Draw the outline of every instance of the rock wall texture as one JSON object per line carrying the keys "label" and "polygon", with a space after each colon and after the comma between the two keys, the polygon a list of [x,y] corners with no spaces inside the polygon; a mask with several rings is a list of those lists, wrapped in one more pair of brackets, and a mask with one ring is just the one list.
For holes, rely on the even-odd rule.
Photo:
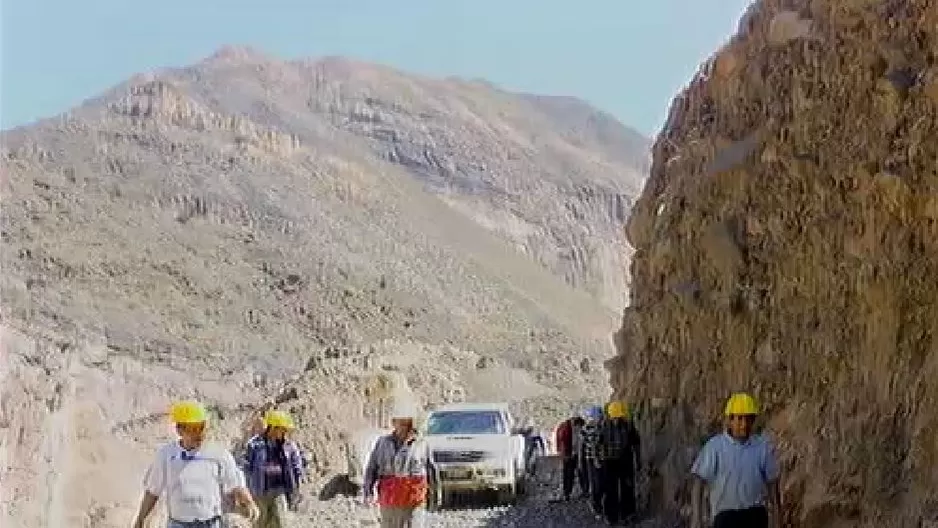
{"label": "rock wall texture", "polygon": [[652,499],[660,509],[680,510],[687,502],[688,469],[702,438],[718,429],[722,402],[733,390],[752,390],[765,404],[764,426],[780,448],[787,519],[794,527],[935,526],[938,521],[938,139],[938,5],[937,1],[768,0],[755,3],[740,21],[738,33],[713,57],[673,103],[668,120],[655,145],[652,173],[627,227],[634,248],[632,301],[616,339],[619,355],[608,363],[615,393],[639,403],[644,429],[651,443]]}

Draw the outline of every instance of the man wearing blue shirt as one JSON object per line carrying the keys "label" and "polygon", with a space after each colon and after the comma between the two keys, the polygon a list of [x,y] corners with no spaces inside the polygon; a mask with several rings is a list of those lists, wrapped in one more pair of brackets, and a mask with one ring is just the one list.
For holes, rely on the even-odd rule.
{"label": "man wearing blue shirt", "polygon": [[752,396],[744,393],[736,393],[728,399],[724,413],[727,419],[727,428],[725,433],[713,437],[704,445],[692,467],[692,473],[696,476],[692,498],[693,504],[691,528],[700,528],[702,517],[702,498],[705,484],[709,489],[711,512],[714,528],[769,528],[769,518],[766,502],[766,493],[774,511],[773,527],[781,528],[781,497],[779,483],[779,468],[771,445],[760,435],[753,434],[753,424],[759,412],[758,405]]}

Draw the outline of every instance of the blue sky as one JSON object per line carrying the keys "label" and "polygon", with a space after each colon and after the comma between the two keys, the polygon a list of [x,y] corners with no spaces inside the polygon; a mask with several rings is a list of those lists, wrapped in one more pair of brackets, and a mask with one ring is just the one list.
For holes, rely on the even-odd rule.
{"label": "blue sky", "polygon": [[578,96],[615,115],[624,123],[652,136],[664,119],[671,98],[690,78],[700,62],[729,37],[749,0],[473,0],[163,0],[156,2],[105,0],[2,0],[2,55],[0,89],[0,123],[4,129],[57,114],[137,73],[164,66],[179,66],[197,61],[225,44],[248,45],[284,58],[327,55],[343,55],[382,63],[422,74],[484,78],[509,89],[549,94]]}

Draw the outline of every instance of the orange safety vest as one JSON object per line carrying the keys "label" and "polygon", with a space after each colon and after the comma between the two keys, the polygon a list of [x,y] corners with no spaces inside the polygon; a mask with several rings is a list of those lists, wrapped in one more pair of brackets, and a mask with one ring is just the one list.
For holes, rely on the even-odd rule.
{"label": "orange safety vest", "polygon": [[397,447],[392,437],[388,435],[380,439],[374,450],[380,470],[377,485],[378,504],[382,506],[399,507],[417,507],[425,503],[428,492],[428,481],[426,473],[426,453],[414,453],[413,444],[409,445],[405,443]]}
{"label": "orange safety vest", "polygon": [[401,507],[418,507],[425,503],[428,491],[428,482],[426,476],[402,476],[396,475],[381,477],[378,482],[378,502],[380,506]]}

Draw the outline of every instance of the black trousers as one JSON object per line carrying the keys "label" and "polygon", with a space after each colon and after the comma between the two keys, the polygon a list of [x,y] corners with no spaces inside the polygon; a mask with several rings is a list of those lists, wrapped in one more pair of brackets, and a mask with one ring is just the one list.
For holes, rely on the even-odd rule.
{"label": "black trousers", "polygon": [[577,471],[577,457],[575,456],[564,457],[562,464],[562,494],[564,498],[568,498],[571,496]]}
{"label": "black trousers", "polygon": [[578,486],[583,496],[587,496],[590,492],[591,486],[589,478],[589,472],[588,470],[589,462],[581,455],[577,457],[577,466],[576,470]]}
{"label": "black trousers", "polygon": [[596,467],[595,463],[589,461],[585,464],[590,484],[590,503],[594,512],[599,513],[603,513],[604,484],[603,477],[603,469]]}
{"label": "black trousers", "polygon": [[768,510],[763,506],[759,506],[742,510],[730,510],[721,512],[715,516],[714,521],[713,528],[768,528]]}
{"label": "black trousers", "polygon": [[628,517],[636,512],[635,488],[634,484],[635,480],[634,467],[629,459],[611,459],[604,461],[602,472],[604,497],[603,498],[603,512],[607,520],[611,523],[615,523]]}

